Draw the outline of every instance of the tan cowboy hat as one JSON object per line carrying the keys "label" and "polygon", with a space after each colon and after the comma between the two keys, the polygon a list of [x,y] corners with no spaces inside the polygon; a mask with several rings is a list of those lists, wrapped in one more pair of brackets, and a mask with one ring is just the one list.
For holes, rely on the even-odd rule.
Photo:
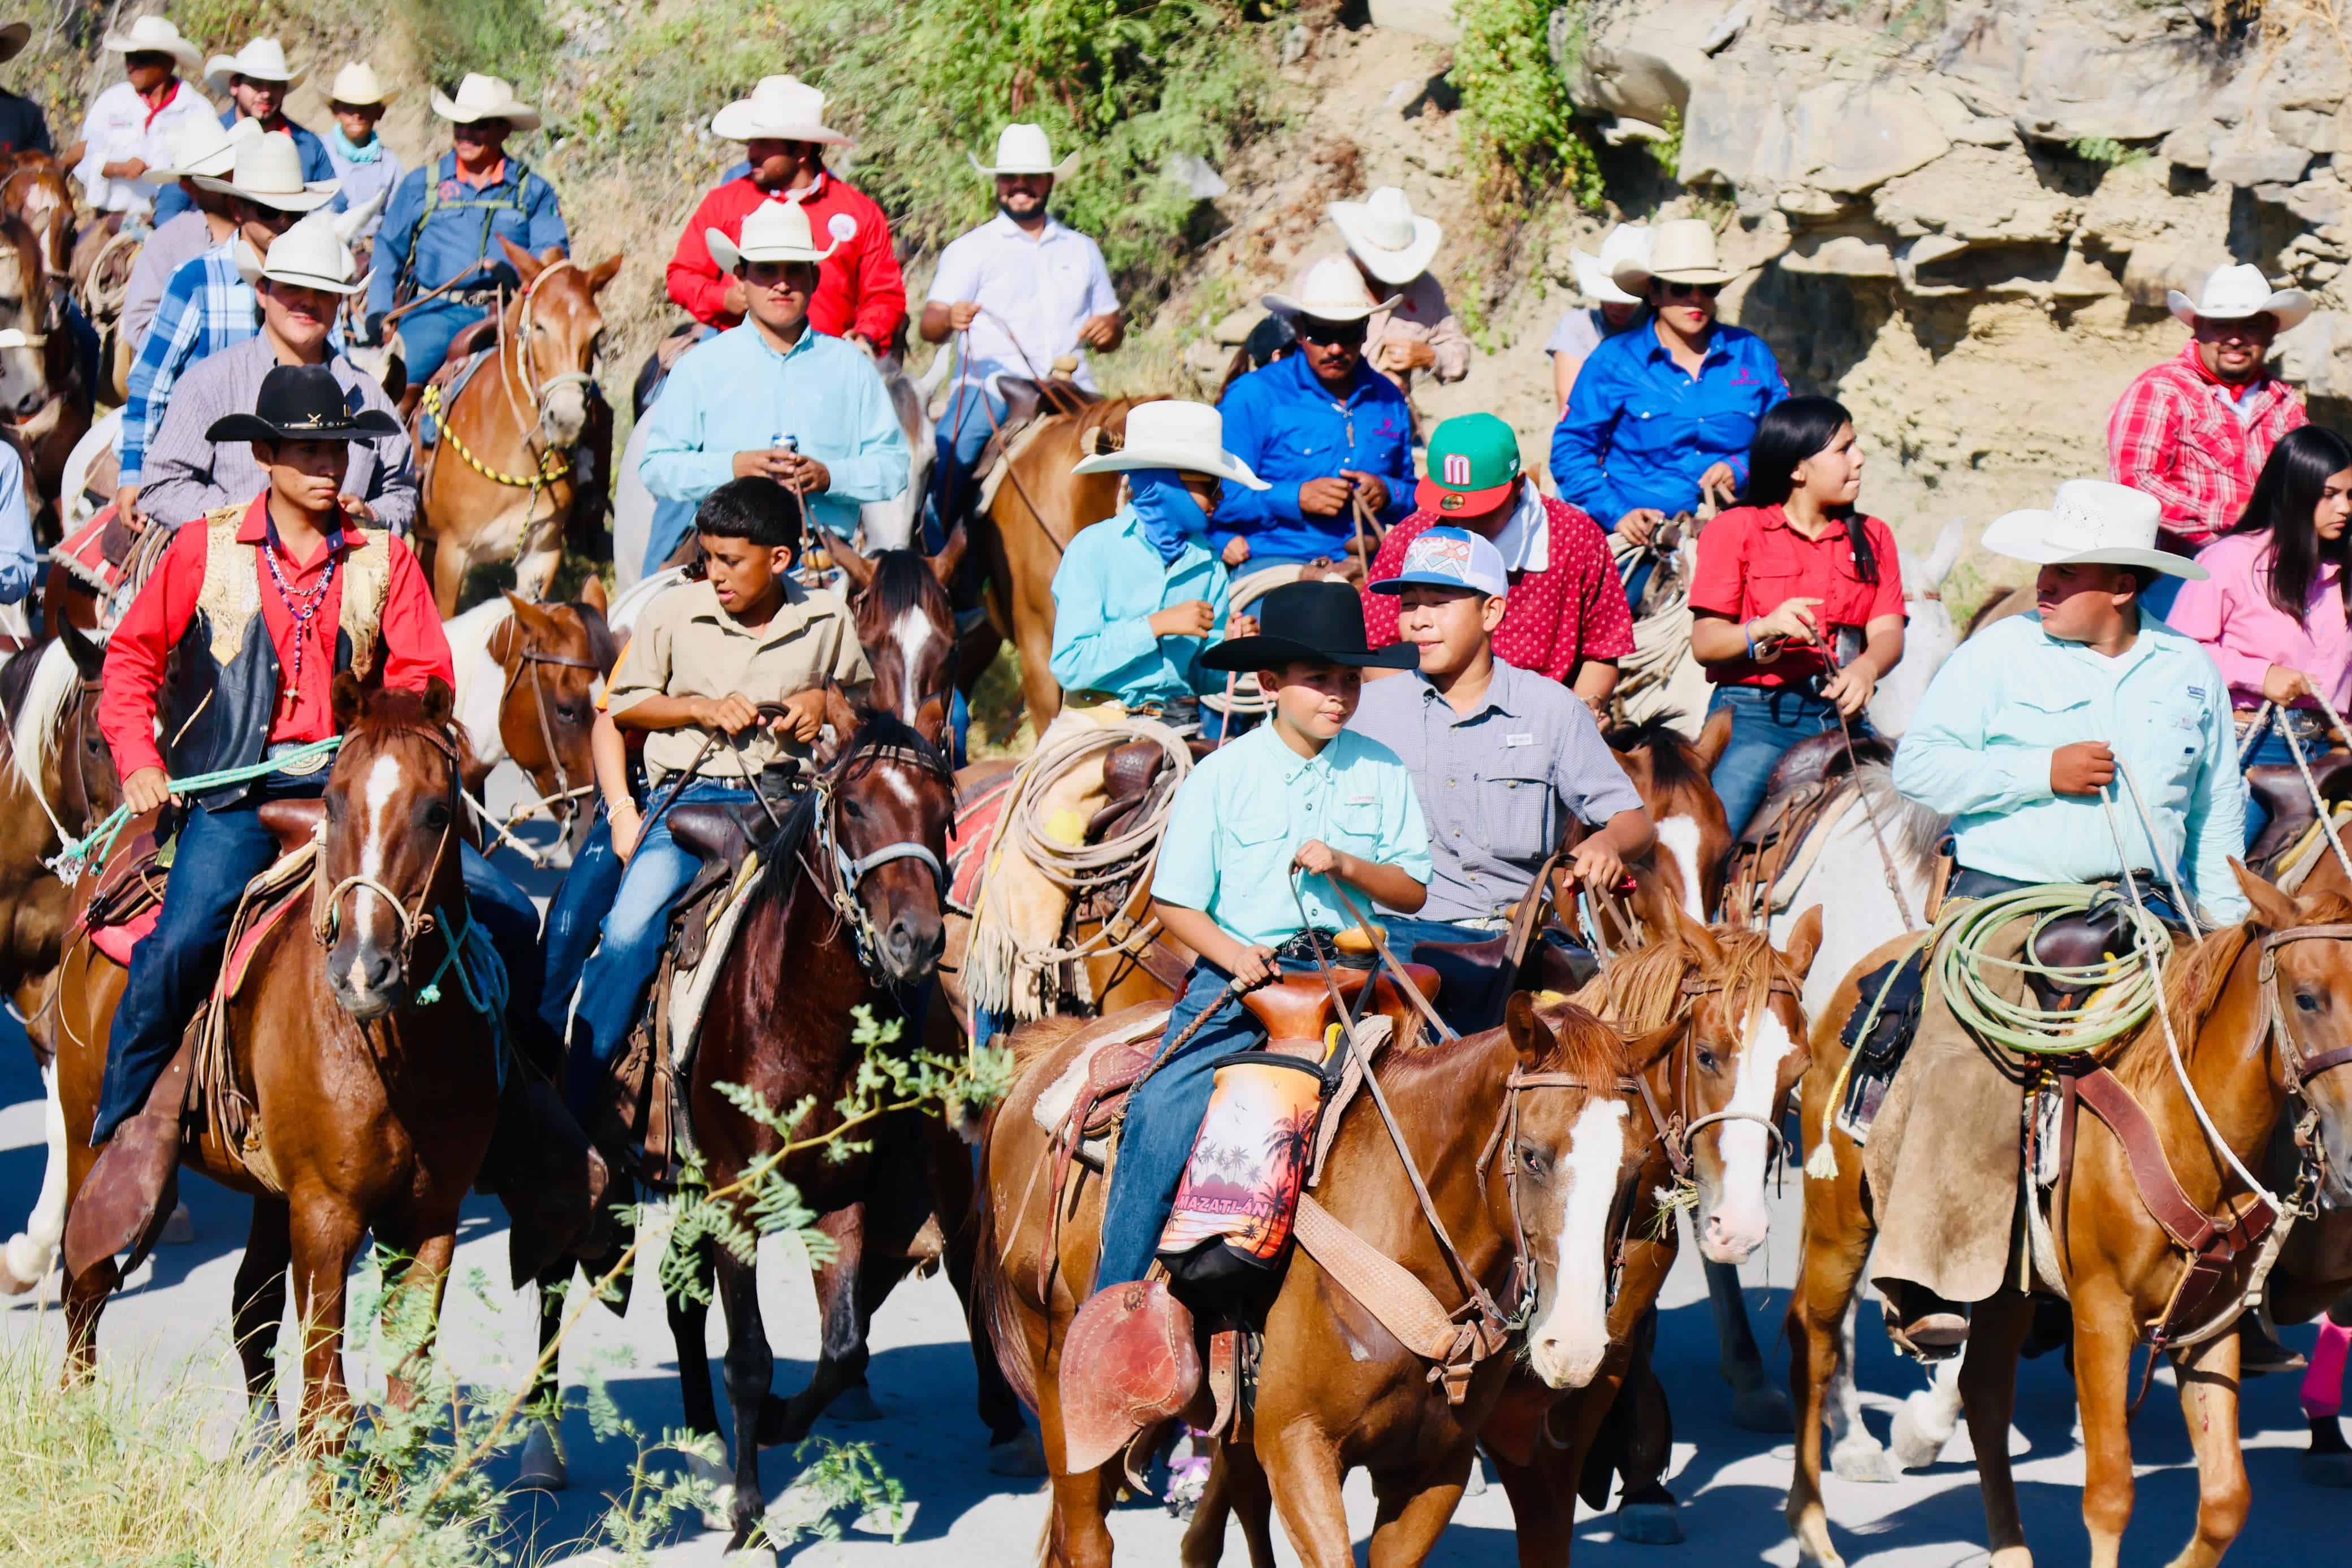
{"label": "tan cowboy hat", "polygon": [[2014,511],[1996,518],[1987,528],[1980,543],[1990,552],[2037,565],[2105,564],[2142,568],[2194,581],[2209,578],[2208,570],[2187,558],[2157,549],[2161,511],[2158,499],[2130,487],[2100,480],[2074,480],[2062,483],[2050,507]]}
{"label": "tan cowboy hat", "polygon": [[0,26],[0,64],[13,58],[23,50],[29,39],[31,28],[29,22],[18,21]]}
{"label": "tan cowboy hat", "polygon": [[253,80],[275,82],[289,88],[301,79],[303,73],[289,67],[279,41],[270,37],[258,37],[248,42],[236,55],[215,55],[206,62],[205,80],[215,91],[226,92],[233,77],[241,76]]}
{"label": "tan cowboy hat", "polygon": [[338,71],[331,83],[327,96],[331,104],[345,104],[354,106],[375,106],[384,104],[396,94],[384,87],[370,64],[362,62],[344,64]]}
{"label": "tan cowboy hat", "polygon": [[1376,188],[1364,202],[1332,202],[1326,212],[1344,237],[1350,250],[1373,276],[1394,287],[1407,285],[1426,271],[1443,239],[1443,229],[1435,221],[1414,214],[1402,189],[1391,186]]}
{"label": "tan cowboy hat", "polygon": [[1270,487],[1244,462],[1223,448],[1222,415],[1217,408],[1198,402],[1172,400],[1157,400],[1137,404],[1129,411],[1122,447],[1082,458],[1072,469],[1074,476],[1163,467],[1206,475],[1261,491]]}
{"label": "tan cowboy hat", "polygon": [[1642,298],[1617,286],[1612,275],[1619,264],[1629,261],[1646,264],[1651,249],[1652,231],[1648,225],[1619,224],[1603,238],[1598,257],[1573,247],[1569,254],[1580,292],[1596,303],[1643,304]]}
{"label": "tan cowboy hat", "polygon": [[719,228],[706,228],[706,243],[723,273],[731,273],[740,261],[772,263],[820,263],[834,253],[848,235],[834,233],[834,243],[821,251],[815,248],[808,217],[802,205],[791,201],[772,200],[763,202],[744,219],[740,242],[730,240]]}
{"label": "tan cowboy hat", "polygon": [[305,183],[301,177],[300,154],[290,136],[281,132],[268,132],[237,143],[230,177],[195,175],[198,186],[283,211],[309,213],[332,200],[339,185],[335,180]]}
{"label": "tan cowboy hat", "polygon": [[1641,295],[1652,278],[1694,285],[1723,285],[1738,276],[1719,264],[1715,229],[1701,219],[1678,219],[1659,224],[1653,229],[1647,259],[1629,256],[1612,269],[1612,280],[1629,294]]}
{"label": "tan cowboy hat", "polygon": [[467,73],[463,78],[454,99],[435,89],[429,98],[435,114],[454,123],[467,124],[492,119],[507,120],[517,131],[535,129],[541,123],[538,110],[516,99],[512,86],[504,79],[478,73]]}
{"label": "tan cowboy hat", "polygon": [[184,73],[194,73],[204,59],[196,45],[184,37],[171,21],[159,16],[140,16],[121,33],[106,35],[100,46],[106,51],[127,55],[134,53],[159,53],[173,56]]}
{"label": "tan cowboy hat", "polygon": [[2220,267],[2206,279],[2200,298],[2193,300],[2178,289],[2168,292],[2168,306],[2176,319],[2193,328],[2198,319],[2242,319],[2263,314],[2275,318],[2279,330],[2290,329],[2308,318],[2315,307],[2310,296],[2299,289],[2273,290],[2261,269],[2252,264]]}
{"label": "tan cowboy hat", "polygon": [[1397,297],[1376,301],[1354,263],[1347,256],[1327,256],[1311,266],[1294,286],[1292,294],[1266,293],[1261,301],[1270,311],[1337,322],[1361,320],[1396,305]]}
{"label": "tan cowboy hat", "polygon": [[774,140],[845,146],[852,144],[852,138],[823,123],[827,95],[790,75],[762,78],[749,96],[724,106],[710,120],[711,134],[730,141]]}
{"label": "tan cowboy hat", "polygon": [[321,213],[302,219],[274,240],[265,259],[255,257],[248,245],[237,246],[233,256],[241,275],[249,286],[263,279],[347,296],[365,290],[370,277],[358,275],[352,252],[341,235],[331,215]]}
{"label": "tan cowboy hat", "polygon": [[974,154],[967,154],[976,171],[989,177],[1006,174],[1048,174],[1058,180],[1066,177],[1074,169],[1080,156],[1076,152],[1055,163],[1045,131],[1034,123],[1016,122],[1004,126],[996,142],[993,163],[982,164]]}
{"label": "tan cowboy hat", "polygon": [[249,117],[237,120],[232,126],[224,129],[209,115],[193,119],[173,129],[169,139],[173,162],[172,167],[149,171],[148,179],[160,183],[206,176],[222,177],[231,173],[237,147],[264,134],[260,122]]}

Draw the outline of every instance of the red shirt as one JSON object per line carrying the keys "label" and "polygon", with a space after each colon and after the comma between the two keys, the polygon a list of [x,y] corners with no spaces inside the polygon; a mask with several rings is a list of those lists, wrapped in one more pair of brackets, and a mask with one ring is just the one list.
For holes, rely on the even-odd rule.
{"label": "red shirt", "polygon": [[[831,244],[828,225],[835,214],[845,214],[856,223],[856,232],[819,266],[819,283],[808,305],[808,318],[820,332],[841,338],[855,330],[879,349],[887,346],[908,316],[906,286],[881,208],[872,199],[827,172],[799,200],[819,247]],[[731,277],[721,273],[705,241],[705,229],[715,228],[739,243],[744,219],[763,201],[790,199],[762,191],[748,176],[722,185],[707,193],[686,225],[667,271],[668,296],[700,322],[726,329],[740,324],[741,318],[723,311],[724,297]]]}
{"label": "red shirt", "polygon": [[[1584,660],[1616,660],[1631,653],[1634,645],[1626,593],[1601,529],[1585,513],[1556,498],[1541,497],[1547,517],[1546,565],[1542,571],[1511,571],[1505,614],[1492,639],[1494,652],[1512,665],[1566,684]],[[1456,526],[1434,513],[1417,509],[1388,532],[1371,567],[1369,579],[1374,582],[1399,573],[1411,541],[1432,526]],[[1398,643],[1398,598],[1367,591],[1362,594],[1368,641],[1374,649]]]}
{"label": "red shirt", "polygon": [[[1864,628],[1872,619],[1906,614],[1897,548],[1887,525],[1873,517],[1861,518],[1876,565],[1876,584],[1862,581],[1854,563],[1847,520],[1835,518],[1820,539],[1808,539],[1789,526],[1783,507],[1738,507],[1719,514],[1697,537],[1697,562],[1688,597],[1691,609],[1744,621],[1768,614],[1791,597],[1820,598],[1818,619],[1824,627]],[[1708,667],[1712,682],[1769,687],[1796,685],[1829,672],[1830,659],[1819,646],[1790,644],[1769,665],[1741,660]]]}
{"label": "red shirt", "polygon": [[2230,388],[2207,370],[2193,340],[2179,355],[2136,377],[2112,412],[2107,431],[2112,480],[2157,497],[2161,507],[2162,548],[2191,555],[2237,522],[2273,450],[2287,433],[2309,422],[2304,402],[2284,382],[2269,377],[2255,384],[2242,405],[2234,404]]}
{"label": "red shirt", "polygon": [[[185,635],[197,608],[206,562],[208,529],[199,521],[179,528],[154,573],[111,634],[107,650],[99,722],[122,777],[165,764],[153,736],[159,693],[172,652]],[[388,592],[381,621],[381,680],[387,688],[420,691],[436,676],[454,686],[454,663],[427,580],[414,556],[398,538],[387,538]],[[269,742],[311,743],[337,733],[330,699],[344,577],[339,570],[308,629],[299,690],[282,694],[268,736]],[[299,594],[316,582],[331,557],[348,552],[350,542],[341,530],[330,537],[307,565],[267,541],[267,492],[254,500],[237,532],[238,540],[275,550],[289,589]],[[295,620],[265,562],[256,556],[262,616],[282,673],[293,667]]]}

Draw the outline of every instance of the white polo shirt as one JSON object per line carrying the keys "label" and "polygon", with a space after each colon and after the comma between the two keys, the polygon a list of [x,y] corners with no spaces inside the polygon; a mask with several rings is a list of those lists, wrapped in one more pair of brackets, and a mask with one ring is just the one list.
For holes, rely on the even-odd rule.
{"label": "white polo shirt", "polygon": [[185,80],[177,80],[173,98],[152,116],[145,101],[127,79],[108,87],[91,101],[80,133],[87,145],[84,158],[72,172],[85,186],[90,204],[100,212],[145,212],[151,210],[162,185],[151,178],[133,181],[110,179],[99,172],[106,163],[138,157],[152,169],[170,167],[173,162],[172,135],[177,127],[216,119],[216,108]]}
{"label": "white polo shirt", "polygon": [[976,381],[1000,374],[1043,380],[1057,357],[1074,353],[1079,361],[1073,379],[1083,388],[1096,390],[1077,334],[1087,319],[1117,311],[1118,303],[1097,244],[1048,216],[1040,236],[1033,239],[1002,212],[994,219],[950,242],[942,254],[929,296],[929,302],[945,305],[975,300],[983,309],[970,329],[968,360],[959,366],[959,380]]}

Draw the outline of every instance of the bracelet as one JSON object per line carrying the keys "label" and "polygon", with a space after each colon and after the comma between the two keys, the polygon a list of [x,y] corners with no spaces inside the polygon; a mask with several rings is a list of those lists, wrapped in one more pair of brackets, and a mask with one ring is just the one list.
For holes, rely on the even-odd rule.
{"label": "bracelet", "polygon": [[1751,661],[1755,658],[1756,651],[1755,638],[1752,628],[1752,621],[1743,622],[1743,633],[1746,639],[1747,648],[1747,658]]}

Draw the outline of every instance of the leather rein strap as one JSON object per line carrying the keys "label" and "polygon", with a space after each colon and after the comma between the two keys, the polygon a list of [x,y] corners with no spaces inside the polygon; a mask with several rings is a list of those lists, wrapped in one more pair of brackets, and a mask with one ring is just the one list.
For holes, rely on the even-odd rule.
{"label": "leather rein strap", "polygon": [[[1691,1042],[1692,1016],[1686,1009],[1682,1019],[1683,1038],[1665,1059],[1675,1109],[1669,1114],[1661,1103],[1645,1073],[1632,1080],[1658,1133],[1676,1182],[1690,1180],[1694,1170],[1690,1149],[1696,1136],[1708,1126],[1734,1122],[1751,1122],[1764,1128],[1773,1155],[1785,1147],[1785,1135],[1775,1119],[1759,1113],[1730,1109],[1696,1115],[1691,1114],[1691,1068],[1683,1060]],[[1681,981],[1681,995],[1690,998],[1723,990],[1722,983],[1689,977]],[[1768,983],[1767,993],[1800,998],[1797,985],[1784,976],[1774,976]],[[1678,1076],[1675,1064],[1683,1063]]]}

